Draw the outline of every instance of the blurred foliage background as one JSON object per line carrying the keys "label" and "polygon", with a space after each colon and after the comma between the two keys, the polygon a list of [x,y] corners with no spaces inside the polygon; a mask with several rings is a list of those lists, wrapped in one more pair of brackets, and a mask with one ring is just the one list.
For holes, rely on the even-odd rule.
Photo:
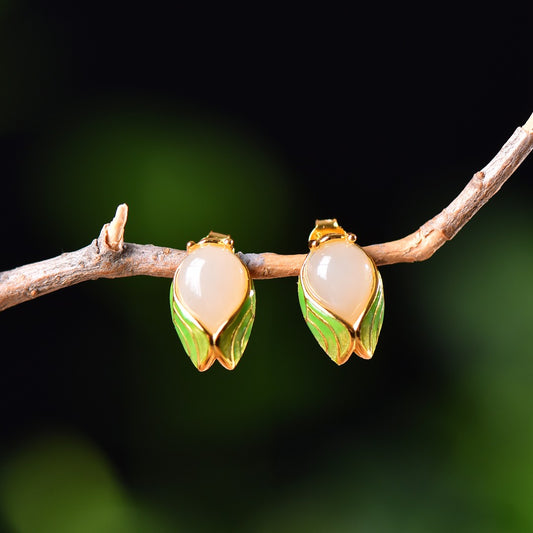
{"label": "blurred foliage background", "polygon": [[[102,280],[73,287],[5,311],[0,316],[1,362],[0,531],[21,533],[322,532],[533,531],[533,354],[530,337],[533,320],[532,161],[528,161],[459,235],[425,264],[382,267],[387,306],[379,348],[371,362],[354,358],[338,369],[319,348],[299,315],[295,278],[257,282],[257,316],[246,355],[234,373],[218,367],[200,375],[184,354],[169,318],[167,279],[148,278]],[[130,204],[126,241],[181,247],[213,230],[231,233],[240,251],[303,253],[315,218],[335,217],[364,244],[392,240],[411,232],[446,205],[531,113],[530,5],[509,12],[497,5],[477,10],[447,6],[435,12],[367,6],[355,13],[331,8],[230,13],[227,7],[197,13],[181,5],[144,7],[8,0],[0,3],[0,214],[0,271],[88,245],[121,201]]]}

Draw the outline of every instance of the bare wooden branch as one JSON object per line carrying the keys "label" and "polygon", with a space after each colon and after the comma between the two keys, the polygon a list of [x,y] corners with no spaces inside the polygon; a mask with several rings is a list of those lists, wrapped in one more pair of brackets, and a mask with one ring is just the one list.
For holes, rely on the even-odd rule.
{"label": "bare wooden branch", "polygon": [[[86,247],[54,258],[16,268],[0,274],[0,311],[37,297],[81,282],[101,278],[117,278],[141,275],[171,278],[187,252],[151,245],[124,243],[124,229],[128,212],[126,204],[120,204],[112,222],[104,225],[99,237]],[[446,242],[454,237],[457,233],[500,188],[533,149],[533,114],[523,127],[518,128],[490,163],[474,175],[460,194],[440,213],[424,224],[415,232],[399,240],[364,247],[365,251],[373,258],[378,266],[404,262],[422,261],[428,259]],[[298,275],[306,254],[292,255],[280,255],[273,253],[245,254],[239,253],[254,279],[269,279]]]}

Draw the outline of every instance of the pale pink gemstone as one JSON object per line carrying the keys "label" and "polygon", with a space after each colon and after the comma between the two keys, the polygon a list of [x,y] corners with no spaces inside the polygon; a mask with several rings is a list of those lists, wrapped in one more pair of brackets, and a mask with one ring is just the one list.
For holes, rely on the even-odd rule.
{"label": "pale pink gemstone", "polygon": [[218,330],[239,308],[247,295],[248,287],[248,278],[246,268],[240,260],[229,250],[219,245],[213,244],[207,244],[193,251],[184,259],[174,281],[182,302],[189,311],[206,329],[211,334],[215,334]]}
{"label": "pale pink gemstone", "polygon": [[311,251],[302,270],[302,281],[309,294],[323,307],[339,317],[349,324],[355,327],[366,308],[372,295],[374,283],[373,265],[370,258],[356,245],[348,242],[343,239],[336,239],[324,243]]}

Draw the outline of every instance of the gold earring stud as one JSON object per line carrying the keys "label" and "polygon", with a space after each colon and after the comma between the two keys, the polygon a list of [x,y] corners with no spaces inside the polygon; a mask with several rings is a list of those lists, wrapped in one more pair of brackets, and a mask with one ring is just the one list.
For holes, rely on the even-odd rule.
{"label": "gold earring stud", "polygon": [[170,300],[172,320],[179,337],[189,357],[198,370],[205,371],[217,360],[227,369],[234,369],[240,360],[248,342],[255,316],[255,292],[252,279],[246,266],[234,253],[233,241],[229,235],[210,232],[208,236],[196,243],[191,241],[187,245],[187,256],[176,270],[171,287]]}
{"label": "gold earring stud", "polygon": [[321,346],[333,361],[340,365],[346,362],[353,352],[365,359],[371,358],[376,347],[383,320],[384,306],[383,286],[380,274],[371,258],[356,243],[356,235],[345,232],[335,219],[316,220],[316,225],[309,237],[310,251],[302,266],[298,281],[299,300],[304,317],[309,328]]}

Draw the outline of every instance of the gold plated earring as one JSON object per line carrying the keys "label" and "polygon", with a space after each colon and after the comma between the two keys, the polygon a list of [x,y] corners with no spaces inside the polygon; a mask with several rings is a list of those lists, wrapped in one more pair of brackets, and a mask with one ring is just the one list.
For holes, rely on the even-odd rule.
{"label": "gold plated earring", "polygon": [[310,251],[304,262],[299,275],[298,286],[300,305],[307,325],[321,346],[333,361],[340,365],[346,362],[353,352],[365,359],[371,358],[376,347],[383,320],[384,308],[383,286],[380,274],[371,258],[355,243],[356,239],[354,234],[347,233],[340,227],[335,219],[316,220],[316,225],[309,237],[309,245]]}
{"label": "gold plated earring", "polygon": [[179,337],[186,351],[193,363],[199,371],[206,371],[217,359],[226,369],[233,370],[241,358],[250,335],[255,316],[255,291],[247,266],[234,254],[233,241],[229,235],[212,232],[197,243],[191,241],[187,245],[187,256],[176,270],[171,287],[170,300],[172,320]]}

